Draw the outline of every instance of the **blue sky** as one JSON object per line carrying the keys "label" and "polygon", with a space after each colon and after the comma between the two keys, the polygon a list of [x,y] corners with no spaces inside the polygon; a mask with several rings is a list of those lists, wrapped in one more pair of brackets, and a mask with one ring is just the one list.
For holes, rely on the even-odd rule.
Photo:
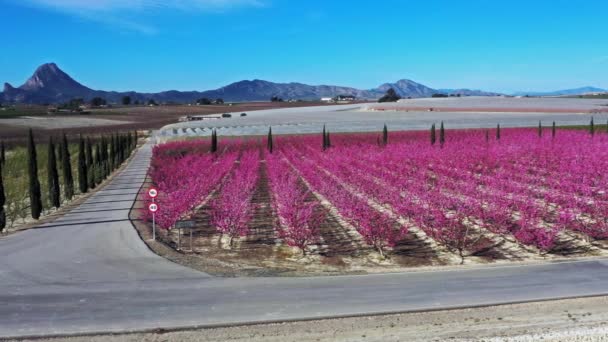
{"label": "blue sky", "polygon": [[208,90],[239,80],[257,78],[279,82],[295,81],[312,84],[331,84],[370,88],[385,82],[406,78],[437,88],[475,88],[504,92],[523,90],[552,90],[590,85],[608,88],[608,19],[608,1],[527,0],[415,1],[404,0],[366,1],[276,0],[132,0],[0,0],[0,25],[2,34],[0,60],[0,81],[20,85],[39,64],[53,61],[79,81],[95,89],[153,91],[173,89],[184,90]]}

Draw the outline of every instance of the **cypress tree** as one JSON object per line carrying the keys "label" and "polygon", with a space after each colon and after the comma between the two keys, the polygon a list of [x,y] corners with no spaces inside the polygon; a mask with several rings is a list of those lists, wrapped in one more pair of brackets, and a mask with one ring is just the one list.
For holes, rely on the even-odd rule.
{"label": "cypress tree", "polygon": [[122,163],[122,136],[119,134],[117,134],[116,137],[116,141],[115,156],[116,160],[115,164],[117,169]]}
{"label": "cypress tree", "polygon": [[95,171],[94,175],[96,184],[100,184],[102,180],[103,176],[103,169],[101,155],[101,142],[99,142],[95,144],[95,157],[94,159]]}
{"label": "cypress tree", "polygon": [[88,181],[88,186],[90,189],[94,189],[96,185],[95,176],[95,165],[93,161],[93,146],[91,141],[89,137],[86,140],[86,163],[88,175],[87,177]]}
{"label": "cypress tree", "polygon": [[541,121],[539,121],[538,130],[538,135],[540,139],[542,136],[542,125]]}
{"label": "cypress tree", "polygon": [[108,152],[108,141],[106,136],[102,137],[101,155],[103,167],[103,177],[104,179],[108,177],[110,173],[109,153]]}
{"label": "cypress tree", "polygon": [[126,160],[126,148],[127,146],[126,141],[126,137],[124,134],[120,134],[122,135],[119,135],[119,157],[120,155],[121,165],[123,161]]}
{"label": "cypress tree", "polygon": [[324,152],[327,148],[327,141],[326,128],[324,124],[322,132],[323,140],[322,148]]}
{"label": "cypress tree", "polygon": [[131,151],[133,144],[131,132],[128,132],[126,137],[127,143],[126,148],[127,154],[128,156],[130,151]]}
{"label": "cypress tree", "polygon": [[109,149],[109,173],[111,173],[116,168],[115,157],[115,136],[111,134],[110,138]]}
{"label": "cypress tree", "polygon": [[431,145],[434,145],[436,142],[436,135],[435,124],[433,123],[431,127],[430,140],[431,138]]}
{"label": "cypress tree", "polygon": [[64,133],[61,146],[62,154],[61,152],[62,171],[64,187],[64,195],[67,200],[71,200],[74,194],[74,182],[72,172],[71,159],[68,142],[66,135]]}
{"label": "cypress tree", "polygon": [[501,131],[500,124],[497,124],[496,135],[496,140],[500,140],[501,136]]}
{"label": "cypress tree", "polygon": [[34,142],[33,134],[32,129],[29,130],[28,145],[28,164],[29,186],[29,192],[31,213],[33,218],[37,220],[40,216],[42,211],[42,205],[40,184],[38,176],[37,155],[36,150],[36,146]]}
{"label": "cypress tree", "polygon": [[440,125],[440,146],[443,147],[445,143],[445,133],[443,120]]}
{"label": "cypress tree", "polygon": [[85,150],[85,146],[84,139],[80,135],[79,142],[78,165],[78,171],[79,189],[81,193],[86,193],[88,190],[88,185],[86,161]]}
{"label": "cypress tree", "polygon": [[120,134],[119,137],[119,156],[120,164],[122,164],[126,159],[126,137],[122,134]]}
{"label": "cypress tree", "polygon": [[3,166],[1,162],[0,164],[0,232],[2,232],[6,226],[6,214],[4,208],[4,207],[6,200],[4,189],[3,180],[3,171],[2,173]]}
{"label": "cypress tree", "polygon": [[489,143],[489,132],[490,131],[486,130],[485,135],[485,139],[486,143]]}
{"label": "cypress tree", "polygon": [[61,168],[61,164],[63,160],[63,151],[61,141],[59,143],[55,145],[56,149],[56,153],[57,159],[60,164],[59,165]]}
{"label": "cypress tree", "polygon": [[50,202],[53,207],[58,208],[61,206],[60,191],[59,177],[57,167],[54,143],[52,138],[50,138],[48,146],[48,157],[47,174],[48,190]]}
{"label": "cypress tree", "polygon": [[591,117],[589,129],[589,131],[592,137],[593,136],[594,136],[595,131],[594,124],[594,119],[595,118]]}
{"label": "cypress tree", "polygon": [[556,125],[555,121],[553,121],[552,126],[552,138],[554,139],[556,135]]}
{"label": "cypress tree", "polygon": [[386,146],[388,143],[388,133],[387,126],[388,125],[384,124],[383,131],[382,141],[384,146]]}
{"label": "cypress tree", "polygon": [[5,155],[5,146],[4,141],[0,141],[0,163],[3,164],[4,164],[6,160]]}
{"label": "cypress tree", "polygon": [[217,143],[217,134],[215,128],[214,128],[212,132],[211,139],[211,152],[216,154],[218,146]]}
{"label": "cypress tree", "polygon": [[270,125],[269,129],[267,141],[268,149],[269,153],[273,154],[273,144],[272,129]]}
{"label": "cypress tree", "polygon": [[326,138],[327,144],[327,148],[331,148],[330,132],[328,131],[327,130]]}

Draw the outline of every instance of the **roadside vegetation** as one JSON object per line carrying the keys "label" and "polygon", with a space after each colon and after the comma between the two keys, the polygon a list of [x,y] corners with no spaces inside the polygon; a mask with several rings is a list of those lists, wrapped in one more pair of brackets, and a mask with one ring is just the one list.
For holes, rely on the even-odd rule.
{"label": "roadside vegetation", "polygon": [[50,137],[47,143],[35,143],[34,134],[30,129],[28,136],[27,144],[10,147],[0,141],[0,163],[1,167],[0,198],[0,232],[45,216],[68,204],[77,197],[95,188],[126,160],[137,145],[137,132],[83,137],[79,136],[69,141],[66,135]]}

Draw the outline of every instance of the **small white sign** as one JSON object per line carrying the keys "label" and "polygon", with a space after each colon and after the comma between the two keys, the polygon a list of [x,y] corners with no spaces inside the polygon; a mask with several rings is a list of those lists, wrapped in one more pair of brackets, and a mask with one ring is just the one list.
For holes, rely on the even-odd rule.
{"label": "small white sign", "polygon": [[158,190],[155,188],[150,188],[148,191],[148,193],[149,197],[154,198],[156,198],[158,195]]}
{"label": "small white sign", "polygon": [[159,207],[157,203],[150,203],[148,208],[150,212],[154,213],[158,211],[159,209]]}

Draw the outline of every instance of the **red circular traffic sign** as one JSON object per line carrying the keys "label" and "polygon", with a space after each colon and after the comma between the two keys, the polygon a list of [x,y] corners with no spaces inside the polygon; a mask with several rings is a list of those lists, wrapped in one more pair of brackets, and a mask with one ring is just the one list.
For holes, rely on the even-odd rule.
{"label": "red circular traffic sign", "polygon": [[150,203],[148,207],[149,211],[153,213],[157,212],[159,209],[159,207],[157,203]]}
{"label": "red circular traffic sign", "polygon": [[154,198],[156,198],[158,195],[158,190],[155,188],[150,188],[148,191],[148,193],[149,197]]}

